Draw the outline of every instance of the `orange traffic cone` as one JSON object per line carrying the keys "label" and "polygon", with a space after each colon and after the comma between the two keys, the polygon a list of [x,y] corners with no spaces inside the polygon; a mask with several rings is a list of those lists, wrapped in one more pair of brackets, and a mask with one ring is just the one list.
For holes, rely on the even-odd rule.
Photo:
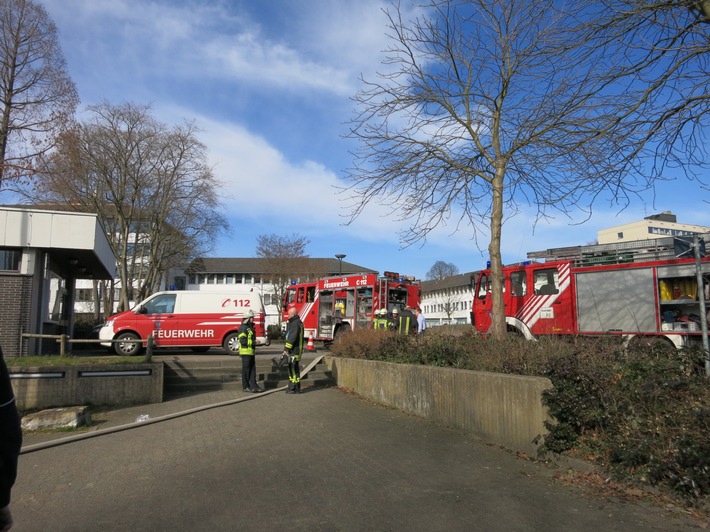
{"label": "orange traffic cone", "polygon": [[308,351],[314,351],[316,350],[314,344],[313,334],[311,332],[311,334],[308,341],[307,348]]}

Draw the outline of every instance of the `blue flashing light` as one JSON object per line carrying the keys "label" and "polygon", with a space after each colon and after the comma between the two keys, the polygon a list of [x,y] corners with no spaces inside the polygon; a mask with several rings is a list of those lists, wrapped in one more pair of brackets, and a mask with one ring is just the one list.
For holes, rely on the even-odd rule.
{"label": "blue flashing light", "polygon": [[490,269],[491,265],[491,261],[489,259],[486,263],[486,268],[489,269]]}

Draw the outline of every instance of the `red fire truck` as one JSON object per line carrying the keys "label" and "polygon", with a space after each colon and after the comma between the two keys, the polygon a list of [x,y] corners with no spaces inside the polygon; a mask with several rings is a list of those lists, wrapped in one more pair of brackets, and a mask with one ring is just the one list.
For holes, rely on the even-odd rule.
{"label": "red fire truck", "polygon": [[304,325],[306,339],[312,335],[315,340],[328,342],[336,338],[339,334],[355,329],[371,327],[375,310],[386,308],[390,314],[395,307],[401,310],[407,306],[416,307],[420,305],[421,289],[418,281],[411,277],[402,276],[393,272],[385,272],[383,278],[374,273],[353,274],[321,278],[314,282],[299,283],[290,285],[285,294],[283,303],[284,321],[288,319],[288,309],[295,307]]}
{"label": "red fire truck", "polygon": [[[540,335],[594,335],[611,334],[622,335],[626,341],[668,341],[678,348],[702,343],[703,320],[706,316],[707,285],[710,278],[710,257],[702,257],[693,250],[704,248],[705,237],[710,235],[703,235],[704,239],[697,239],[695,246],[680,238],[669,237],[640,241],[550,249],[546,251],[527,253],[530,260],[520,265],[503,267],[504,299],[507,328],[530,339]],[[487,332],[491,324],[492,302],[490,269],[476,273],[473,281],[475,289],[471,316],[472,324],[482,333]]]}

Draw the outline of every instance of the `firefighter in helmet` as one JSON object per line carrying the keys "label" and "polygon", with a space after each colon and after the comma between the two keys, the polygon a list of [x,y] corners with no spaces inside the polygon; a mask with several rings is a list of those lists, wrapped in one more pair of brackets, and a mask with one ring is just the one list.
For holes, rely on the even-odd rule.
{"label": "firefighter in helmet", "polygon": [[395,306],[393,310],[393,315],[394,331],[399,334],[408,335],[410,334],[413,322],[414,317],[411,311],[405,310],[400,310]]}
{"label": "firefighter in helmet", "polygon": [[387,310],[383,308],[376,311],[375,313],[376,317],[373,321],[373,328],[377,330],[388,330],[389,326],[389,321],[387,318]]}
{"label": "firefighter in helmet", "polygon": [[250,309],[244,314],[242,322],[238,332],[238,349],[240,357],[242,361],[242,385],[245,392],[259,393],[263,391],[257,384],[256,379],[255,351],[256,335],[254,324],[254,312]]}
{"label": "firefighter in helmet", "polygon": [[289,385],[286,393],[300,393],[301,388],[300,381],[300,360],[303,352],[304,334],[304,326],[295,308],[290,308],[288,312],[288,320],[286,328],[283,356],[288,357],[288,363]]}

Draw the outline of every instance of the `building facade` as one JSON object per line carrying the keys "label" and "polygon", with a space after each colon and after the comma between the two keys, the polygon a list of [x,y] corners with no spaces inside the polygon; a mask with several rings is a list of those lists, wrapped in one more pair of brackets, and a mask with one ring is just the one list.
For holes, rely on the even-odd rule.
{"label": "building facade", "polygon": [[473,300],[472,284],[471,279],[475,273],[471,272],[448,277],[440,280],[425,281],[421,282],[422,293],[421,308],[428,326],[471,324],[470,319]]}
{"label": "building facade", "polygon": [[710,233],[710,227],[687,224],[677,222],[677,217],[669,211],[665,212],[647,217],[640,221],[630,223],[605,229],[599,230],[597,234],[598,243],[603,244],[652,239],[669,236],[682,237],[691,237],[697,234]]}
{"label": "building facade", "polygon": [[57,352],[56,339],[41,338],[36,335],[73,335],[75,282],[79,279],[112,279],[115,275],[115,258],[96,215],[16,207],[0,207],[0,343],[6,356],[11,357]]}

